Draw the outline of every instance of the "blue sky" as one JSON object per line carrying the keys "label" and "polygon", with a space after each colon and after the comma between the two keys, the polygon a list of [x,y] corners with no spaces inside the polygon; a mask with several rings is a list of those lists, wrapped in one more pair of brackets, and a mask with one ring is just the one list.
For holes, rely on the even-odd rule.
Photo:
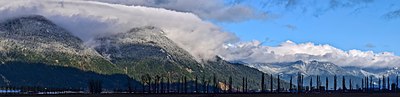
{"label": "blue sky", "polygon": [[271,46],[275,46],[287,40],[290,40],[299,43],[311,42],[317,44],[328,44],[340,49],[345,50],[357,49],[365,51],[370,50],[376,52],[382,52],[386,51],[395,53],[396,55],[400,55],[400,18],[388,18],[384,16],[389,12],[400,9],[400,2],[396,0],[381,0],[364,3],[364,2],[351,3],[350,5],[345,5],[333,8],[323,0],[321,2],[313,3],[314,6],[310,7],[308,3],[300,2],[291,6],[269,5],[266,7],[262,5],[258,1],[244,2],[260,11],[266,12],[270,16],[265,19],[254,19],[241,22],[216,22],[216,24],[222,27],[226,31],[232,32],[241,38],[242,41],[249,41],[253,40],[266,41],[263,45]]}

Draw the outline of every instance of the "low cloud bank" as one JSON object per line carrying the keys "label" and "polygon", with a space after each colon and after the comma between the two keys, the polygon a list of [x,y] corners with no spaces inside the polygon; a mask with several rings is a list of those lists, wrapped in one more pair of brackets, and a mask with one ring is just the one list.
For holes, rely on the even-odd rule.
{"label": "low cloud bank", "polygon": [[332,62],[340,66],[352,66],[364,68],[385,68],[400,67],[400,57],[393,54],[389,52],[377,53],[370,51],[351,50],[347,51],[342,50],[331,46],[326,44],[324,45],[318,45],[311,43],[305,43],[297,44],[291,41],[287,41],[282,43],[278,46],[274,47],[268,46],[262,46],[260,41],[254,41],[250,42],[240,42],[238,43],[225,45],[224,48],[227,50],[219,55],[230,61],[240,61],[248,63],[263,63],[286,62],[291,62],[299,60],[309,61],[314,60]]}
{"label": "low cloud bank", "polygon": [[11,18],[28,15],[41,15],[49,19],[58,25],[68,30],[86,42],[91,40],[99,36],[105,36],[117,33],[123,33],[134,27],[153,26],[163,29],[167,36],[181,47],[191,53],[197,60],[214,58],[217,49],[226,42],[236,41],[237,37],[230,33],[224,32],[217,26],[209,22],[205,21],[191,13],[178,12],[164,9],[139,6],[129,6],[117,4],[113,4],[91,1],[64,0],[60,1],[50,0],[16,0],[10,1],[0,1],[0,21]]}

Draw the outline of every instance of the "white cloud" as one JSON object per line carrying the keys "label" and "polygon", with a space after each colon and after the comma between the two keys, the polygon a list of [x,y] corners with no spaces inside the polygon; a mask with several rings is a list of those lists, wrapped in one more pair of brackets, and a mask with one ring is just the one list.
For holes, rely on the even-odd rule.
{"label": "white cloud", "polygon": [[222,32],[219,27],[209,22],[204,21],[191,13],[187,13],[179,12],[157,8],[153,8],[137,6],[130,6],[115,4],[111,4],[92,1],[62,0],[64,1],[40,0],[18,0],[6,1],[0,1],[0,21],[14,17],[26,15],[41,15],[49,19],[64,28],[68,30],[85,41],[89,41],[95,37],[117,33],[123,33],[134,27],[151,26],[159,27],[164,30],[167,36],[181,47],[189,52],[198,59],[206,59],[213,58],[216,49],[220,48],[220,46],[226,42],[236,40],[236,37],[230,33]]}
{"label": "white cloud", "polygon": [[312,43],[307,43],[297,44],[291,41],[287,41],[278,46],[274,47],[268,46],[262,46],[259,41],[254,41],[250,42],[242,42],[235,44],[225,45],[225,52],[220,53],[221,56],[226,59],[232,61],[242,61],[248,63],[261,63],[284,62],[290,62],[300,60],[310,61],[311,60],[315,60],[332,62],[340,66],[352,66],[366,68],[377,68],[400,67],[400,57],[388,52],[379,53],[375,53],[371,51],[366,51],[354,50],[344,51],[336,48],[329,45],[316,45]]}
{"label": "white cloud", "polygon": [[259,11],[257,11],[253,8],[244,4],[234,3],[236,4],[227,4],[222,0],[200,0],[202,1],[196,0],[88,0],[91,1],[97,1],[116,4],[133,5],[145,6],[158,8],[162,8],[183,12],[190,12],[195,14],[204,19],[209,19],[217,21],[228,22],[235,22],[244,21],[250,19],[264,19],[268,16],[266,14]]}

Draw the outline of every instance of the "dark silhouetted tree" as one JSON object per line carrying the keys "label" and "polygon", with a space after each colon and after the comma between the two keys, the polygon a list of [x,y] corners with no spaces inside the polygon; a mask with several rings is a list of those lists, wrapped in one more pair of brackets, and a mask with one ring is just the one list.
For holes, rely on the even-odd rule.
{"label": "dark silhouetted tree", "polygon": [[395,92],[398,92],[399,86],[399,76],[397,74],[396,79],[396,87],[395,90],[396,88]]}
{"label": "dark silhouetted tree", "polygon": [[184,93],[188,93],[188,87],[187,78],[188,77],[184,76]]}
{"label": "dark silhouetted tree", "polygon": [[245,77],[243,77],[242,82],[242,92],[245,92]]}
{"label": "dark silhouetted tree", "polygon": [[312,76],[310,76],[310,80],[309,85],[310,83],[309,87],[309,91],[311,91],[313,86],[312,85],[313,81],[312,80]]}
{"label": "dark silhouetted tree", "polygon": [[343,93],[346,89],[346,87],[345,78],[346,77],[342,76],[342,87]]}
{"label": "dark silhouetted tree", "polygon": [[365,83],[366,82],[365,86],[366,84],[366,91],[369,91],[369,80],[367,79],[369,79],[367,75],[366,79]]}
{"label": "dark silhouetted tree", "polygon": [[196,74],[195,79],[195,83],[194,81],[195,87],[195,93],[196,93],[200,92],[198,90],[198,76]]}
{"label": "dark silhouetted tree", "polygon": [[229,93],[232,93],[233,91],[233,81],[231,75],[229,78]]}
{"label": "dark silhouetted tree", "polygon": [[395,83],[392,83],[391,86],[391,91],[395,91],[396,89],[397,88]]}
{"label": "dark silhouetted tree", "polygon": [[300,92],[302,91],[302,86],[303,88],[302,82],[303,84],[302,80],[303,82],[302,77],[302,76],[300,72],[298,72],[297,77],[297,91]]}
{"label": "dark silhouetted tree", "polygon": [[301,75],[301,83],[302,87],[301,87],[303,91],[304,89],[303,90],[304,84],[304,75]]}
{"label": "dark silhouetted tree", "polygon": [[334,91],[338,90],[337,89],[337,77],[338,76],[334,75]]}
{"label": "dark silhouetted tree", "polygon": [[326,86],[325,84],[326,90],[325,88],[326,91],[329,90],[329,80],[327,76],[326,79],[326,83],[325,81]]}
{"label": "dark silhouetted tree", "polygon": [[261,88],[261,92],[264,92],[265,90],[265,80],[264,82],[265,77],[264,73],[260,73],[262,74],[261,81],[261,86],[260,84]]}
{"label": "dark silhouetted tree", "polygon": [[321,83],[320,82],[319,75],[317,75],[317,82],[316,80],[317,85],[317,89],[319,92],[319,87]]}
{"label": "dark silhouetted tree", "polygon": [[386,88],[386,80],[384,75],[383,74],[382,81],[382,90],[385,90]]}
{"label": "dark silhouetted tree", "polygon": [[271,73],[270,80],[270,92],[273,92],[273,75]]}
{"label": "dark silhouetted tree", "polygon": [[289,91],[292,91],[293,87],[292,78],[292,76],[290,76],[290,84]]}
{"label": "dark silhouetted tree", "polygon": [[370,87],[372,87],[371,90],[372,92],[374,88],[373,80],[372,76],[370,76]]}

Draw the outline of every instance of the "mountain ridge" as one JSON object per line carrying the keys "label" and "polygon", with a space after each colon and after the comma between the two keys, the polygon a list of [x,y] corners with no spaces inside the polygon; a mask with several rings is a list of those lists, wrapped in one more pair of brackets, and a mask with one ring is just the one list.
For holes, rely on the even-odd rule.
{"label": "mountain ridge", "polygon": [[[197,77],[205,76],[205,78],[210,79],[215,75],[220,83],[233,76],[234,84],[240,87],[242,77],[246,77],[254,81],[260,80],[262,72],[252,68],[242,65],[236,65],[221,59],[217,60],[209,60],[204,63],[198,63],[189,53],[178,46],[171,40],[166,37],[161,29],[152,26],[140,27],[133,27],[129,32],[99,37],[95,40],[99,45],[92,48],[85,45],[83,41],[66,30],[53,23],[42,16],[27,16],[23,17],[19,17],[0,23],[0,49],[0,59],[5,66],[13,65],[40,64],[44,64],[49,66],[62,67],[70,67],[89,72],[93,72],[104,75],[122,74],[127,75],[131,78],[139,82],[143,80],[143,76],[148,75],[152,77],[160,76],[166,78],[174,74],[172,81],[177,83],[181,77],[187,77],[190,81]],[[11,83],[21,83],[17,85],[35,85],[28,81],[24,83],[19,81],[17,76],[10,76],[18,73],[16,72],[3,72],[2,77],[10,79]],[[111,81],[106,85],[110,88],[122,85],[108,85],[111,84],[127,84],[125,83]],[[249,83],[250,89],[257,89],[259,83]],[[122,80],[126,80],[127,77],[120,76],[115,79]],[[282,87],[286,87],[290,86],[286,82],[282,81]],[[64,80],[56,80],[59,81],[76,81],[72,78]],[[80,80],[81,83],[90,79],[85,78]],[[55,80],[53,79],[41,79],[44,80]],[[44,86],[45,84],[36,83]],[[95,78],[95,75],[89,75]],[[42,83],[47,81],[38,81]],[[49,74],[43,73],[44,76]],[[31,79],[36,81],[39,79]],[[69,71],[64,72],[69,74]],[[12,64],[16,62],[19,64]]]}

